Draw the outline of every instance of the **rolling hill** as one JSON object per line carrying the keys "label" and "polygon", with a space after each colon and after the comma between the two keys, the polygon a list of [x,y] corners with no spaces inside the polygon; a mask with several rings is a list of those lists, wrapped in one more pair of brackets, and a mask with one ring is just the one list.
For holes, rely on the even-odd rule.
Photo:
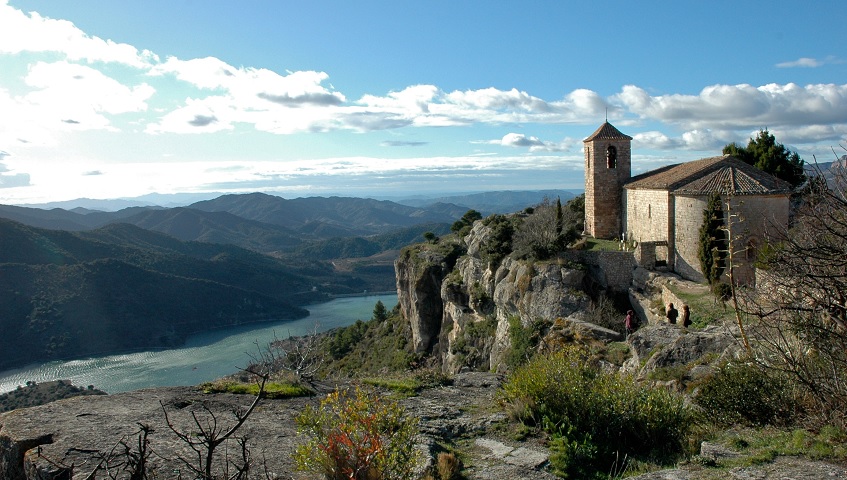
{"label": "rolling hill", "polygon": [[298,318],[308,314],[300,305],[323,299],[330,293],[354,293],[369,288],[361,279],[333,271],[330,265],[320,262],[283,263],[277,259],[235,246],[182,241],[170,236],[126,224],[109,225],[93,231],[79,232],[39,229],[8,220],[0,219],[0,331],[0,370],[31,362],[134,349],[145,349],[178,345],[189,334],[221,326],[276,319]]}

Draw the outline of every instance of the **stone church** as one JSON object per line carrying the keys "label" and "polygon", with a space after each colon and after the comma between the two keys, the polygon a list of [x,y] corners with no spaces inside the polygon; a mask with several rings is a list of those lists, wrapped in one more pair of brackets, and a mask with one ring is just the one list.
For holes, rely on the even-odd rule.
{"label": "stone church", "polygon": [[734,273],[738,283],[755,283],[754,259],[769,234],[788,225],[790,184],[760,170],[730,155],[717,156],[664,167],[633,177],[631,173],[631,137],[622,133],[607,121],[584,141],[585,163],[585,233],[599,239],[625,239],[629,246],[635,245],[636,262],[649,269],[664,267],[689,280],[704,281],[698,257],[699,233],[709,196],[718,193],[729,212],[724,208],[724,224],[731,227]]}

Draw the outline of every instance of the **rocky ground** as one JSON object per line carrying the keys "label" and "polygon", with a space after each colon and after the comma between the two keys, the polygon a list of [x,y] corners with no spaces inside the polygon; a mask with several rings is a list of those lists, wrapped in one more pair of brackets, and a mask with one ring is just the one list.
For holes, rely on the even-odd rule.
{"label": "rocky ground", "polygon": [[[174,459],[176,453],[194,459],[165,423],[161,404],[165,406],[178,429],[187,431],[193,422],[190,412],[204,413],[200,408],[205,403],[216,415],[222,428],[232,424],[231,409],[248,407],[250,396],[202,393],[193,387],[149,389],[107,396],[77,397],[0,415],[0,478],[12,480],[43,478],[35,475],[34,467],[46,472],[72,466],[74,478],[85,478],[103,459],[103,453],[120,451],[121,439],[133,447],[141,423],[151,426],[150,446],[154,453],[150,460],[158,478],[190,478],[184,465]],[[456,376],[453,385],[424,390],[420,395],[401,400],[409,412],[421,419],[418,448],[430,456],[445,447],[457,452],[463,461],[465,478],[499,480],[556,478],[547,470],[549,453],[542,440],[532,437],[519,441],[511,431],[506,416],[495,402],[500,377],[489,373],[463,373]],[[302,438],[298,437],[293,420],[306,404],[317,403],[318,397],[263,401],[244,426],[243,433],[248,435],[254,458],[265,463],[269,471],[280,478],[293,479],[313,478],[293,470],[292,453]],[[705,462],[691,462],[677,468],[637,476],[639,480],[847,479],[847,467],[797,458],[779,458],[768,464],[730,469],[703,466]],[[718,466],[739,454],[718,445],[705,444],[700,455]]]}

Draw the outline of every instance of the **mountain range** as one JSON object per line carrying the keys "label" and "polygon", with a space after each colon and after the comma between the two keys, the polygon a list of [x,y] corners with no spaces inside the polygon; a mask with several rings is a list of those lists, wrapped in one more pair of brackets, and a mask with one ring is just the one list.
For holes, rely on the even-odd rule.
{"label": "mountain range", "polygon": [[35,362],[130,350],[173,347],[182,343],[187,335],[211,328],[253,322],[301,317],[309,313],[302,307],[341,294],[395,289],[393,262],[400,247],[419,241],[425,232],[448,233],[452,224],[470,208],[443,201],[415,207],[385,200],[340,197],[284,198],[260,193],[226,195],[181,207],[133,206],[110,212],[77,206],[69,210],[0,205],[0,370]]}

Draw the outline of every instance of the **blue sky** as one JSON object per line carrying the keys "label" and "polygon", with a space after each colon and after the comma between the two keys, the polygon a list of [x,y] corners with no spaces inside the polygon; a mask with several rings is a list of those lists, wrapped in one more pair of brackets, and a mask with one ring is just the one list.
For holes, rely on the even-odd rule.
{"label": "blue sky", "polygon": [[832,161],[832,148],[847,144],[847,9],[841,1],[797,2],[646,2],[336,1],[128,1],[0,0],[0,203],[34,203],[74,199],[133,197],[151,193],[266,192],[288,197],[330,195],[382,197],[495,190],[580,189],[583,184],[582,140],[606,119],[633,138],[633,174],[671,163],[716,155],[729,142],[745,143],[763,127],[808,161]]}

